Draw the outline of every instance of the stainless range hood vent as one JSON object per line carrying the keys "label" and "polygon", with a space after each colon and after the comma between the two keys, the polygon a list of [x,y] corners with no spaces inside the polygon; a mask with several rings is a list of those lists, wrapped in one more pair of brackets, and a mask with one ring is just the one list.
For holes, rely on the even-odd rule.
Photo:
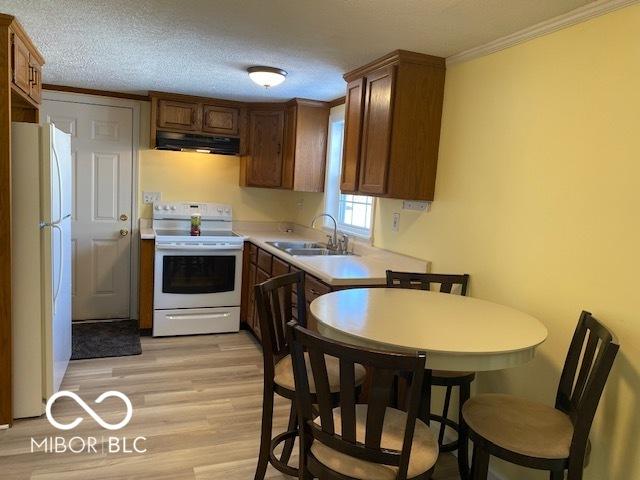
{"label": "stainless range hood vent", "polygon": [[240,139],[233,137],[211,136],[196,134],[166,132],[162,131],[158,131],[156,137],[156,148],[160,150],[185,151],[226,155],[239,155],[240,147]]}

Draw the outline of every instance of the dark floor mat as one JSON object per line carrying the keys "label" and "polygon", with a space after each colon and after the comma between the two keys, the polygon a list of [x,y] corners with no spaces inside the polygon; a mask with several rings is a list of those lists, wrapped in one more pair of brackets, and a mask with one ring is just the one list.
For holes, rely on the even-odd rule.
{"label": "dark floor mat", "polygon": [[71,360],[137,355],[142,353],[137,321],[133,320],[122,320],[118,321],[82,322],[74,322],[72,330],[72,355]]}

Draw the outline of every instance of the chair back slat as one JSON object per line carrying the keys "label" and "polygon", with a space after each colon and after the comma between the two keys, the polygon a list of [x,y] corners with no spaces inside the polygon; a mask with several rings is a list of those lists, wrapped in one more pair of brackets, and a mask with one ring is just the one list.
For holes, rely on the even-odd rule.
{"label": "chair back slat", "polygon": [[311,366],[321,421],[321,429],[329,435],[334,435],[333,401],[332,401],[328,377],[326,362],[324,355],[320,351],[311,349],[308,353],[309,359]]}
{"label": "chair back slat", "polygon": [[589,312],[583,311],[581,315],[569,348],[559,383],[556,399],[556,408],[568,414],[574,425],[574,435],[572,443],[572,450],[578,449],[581,455],[586,447],[589,431],[607,379],[620,346],[615,336],[607,327],[592,316]]}
{"label": "chair back slat", "polygon": [[590,332],[586,336],[586,344],[582,352],[582,358],[571,396],[571,400],[572,404],[577,405],[582,397],[587,380],[596,359],[596,350],[600,341],[599,337]]}
{"label": "chair back slat", "polygon": [[306,325],[306,306],[304,282],[304,272],[299,271],[272,278],[261,284],[255,286],[255,295],[265,362],[265,373],[273,372],[273,368],[276,362],[285,355],[289,353],[289,349],[286,334],[286,324],[293,319],[292,295],[296,295],[298,320],[301,324]]}
{"label": "chair back slat", "polygon": [[365,446],[376,449],[380,448],[383,425],[386,408],[389,406],[393,389],[394,375],[392,370],[386,369],[374,368],[371,372],[372,381],[369,391],[369,397],[366,424]]}
{"label": "chair back slat", "polygon": [[[365,461],[399,467],[398,479],[406,480],[410,452],[422,391],[426,356],[423,352],[415,355],[389,353],[359,348],[328,339],[308,330],[293,321],[288,324],[287,333],[291,347],[296,385],[296,399],[301,427],[301,440],[305,445],[302,451],[309,451],[309,442],[318,441],[337,451]],[[409,379],[408,392],[408,408],[404,441],[401,450],[386,449],[381,447],[381,442],[386,409],[390,402],[394,376],[399,374]],[[327,396],[328,384],[324,386],[327,360],[330,356],[338,359],[340,372],[340,432],[334,428],[334,414],[331,402],[322,399]],[[356,404],[355,392],[357,388],[355,374],[356,365],[360,368],[364,367],[373,372],[372,383],[366,404]],[[364,421],[364,437],[357,438],[357,411],[366,407],[368,413]],[[317,393],[314,398],[310,390],[306,361],[310,362]],[[317,401],[321,426],[315,421],[312,402]]]}
{"label": "chair back slat", "polygon": [[355,366],[350,362],[344,359],[339,360],[340,369],[339,373],[340,379],[340,393],[341,425],[341,434],[344,440],[352,443],[356,443],[356,409],[355,411],[356,399],[355,390],[353,387],[355,384]]}
{"label": "chair back slat", "polygon": [[452,293],[454,285],[460,286],[460,294],[464,296],[466,295],[469,278],[469,274],[449,274],[427,273],[399,272],[386,270],[387,287],[393,288],[416,289],[430,291],[432,283],[440,284],[440,293]]}

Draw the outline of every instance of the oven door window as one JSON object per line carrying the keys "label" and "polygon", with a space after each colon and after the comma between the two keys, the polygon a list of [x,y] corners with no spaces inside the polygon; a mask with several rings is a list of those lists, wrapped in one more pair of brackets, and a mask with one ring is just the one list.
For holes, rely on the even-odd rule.
{"label": "oven door window", "polygon": [[168,255],[163,257],[162,288],[163,293],[186,294],[200,294],[230,292],[235,290],[235,276],[236,260],[235,256],[210,256],[206,255],[184,256],[172,256]]}

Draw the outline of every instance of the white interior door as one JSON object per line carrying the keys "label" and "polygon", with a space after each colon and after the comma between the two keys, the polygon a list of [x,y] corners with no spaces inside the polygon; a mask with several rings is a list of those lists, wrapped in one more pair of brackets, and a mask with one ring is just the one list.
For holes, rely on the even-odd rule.
{"label": "white interior door", "polygon": [[52,100],[44,100],[42,108],[42,121],[53,123],[61,130],[71,134],[73,190],[72,213],[72,299],[74,320],[113,318],[128,318],[130,309],[131,256],[132,205],[133,109],[124,107],[118,107]]}

